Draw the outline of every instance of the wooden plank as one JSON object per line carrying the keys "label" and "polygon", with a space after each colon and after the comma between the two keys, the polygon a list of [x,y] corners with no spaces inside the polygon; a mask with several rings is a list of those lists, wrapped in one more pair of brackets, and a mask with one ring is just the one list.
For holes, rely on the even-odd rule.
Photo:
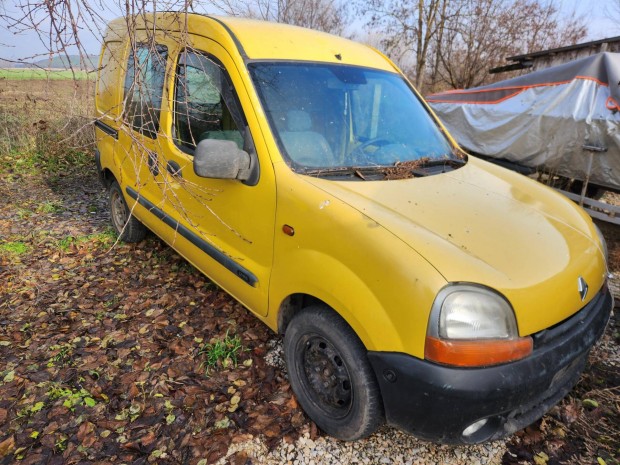
{"label": "wooden plank", "polygon": [[585,208],[585,210],[591,217],[615,224],[620,225],[620,217],[615,217],[605,213],[587,208]]}
{"label": "wooden plank", "polygon": [[[590,216],[601,220],[620,225],[620,207],[618,206],[602,202],[587,197],[583,197],[583,207]],[[577,194],[565,191],[557,188],[556,190],[577,203],[581,202],[581,196]]]}

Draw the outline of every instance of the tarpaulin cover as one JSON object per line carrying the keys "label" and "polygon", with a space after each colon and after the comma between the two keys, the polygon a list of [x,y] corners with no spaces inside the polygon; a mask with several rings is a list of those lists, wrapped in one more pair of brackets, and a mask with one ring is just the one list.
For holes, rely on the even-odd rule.
{"label": "tarpaulin cover", "polygon": [[486,86],[465,90],[445,92],[428,96],[427,100],[451,133],[466,150],[536,168],[571,178],[585,180],[590,152],[584,150],[584,145],[605,148],[606,152],[594,153],[591,182],[620,190],[620,53],[601,53],[589,57]]}

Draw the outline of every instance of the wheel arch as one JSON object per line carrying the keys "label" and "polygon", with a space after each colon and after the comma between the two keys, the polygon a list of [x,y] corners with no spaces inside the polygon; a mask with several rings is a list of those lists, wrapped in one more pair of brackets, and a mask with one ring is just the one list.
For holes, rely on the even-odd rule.
{"label": "wheel arch", "polygon": [[277,330],[279,334],[283,335],[285,332],[288,325],[295,314],[308,306],[316,304],[321,304],[335,311],[330,305],[320,299],[309,294],[301,293],[297,293],[287,296],[281,303],[278,311],[277,322]]}
{"label": "wheel arch", "polygon": [[112,172],[109,168],[104,168],[100,170],[99,174],[101,182],[106,189],[109,189],[113,182],[117,180],[113,173]]}
{"label": "wheel arch", "polygon": [[[368,330],[368,315],[365,311],[358,314],[351,312],[337,296],[324,294],[322,298],[316,296],[322,293],[314,294],[310,292],[298,292],[296,293],[291,293],[284,298],[278,308],[277,312],[277,331],[279,335],[284,335],[290,322],[295,315],[306,308],[315,305],[319,305],[328,309],[342,319],[351,329],[361,341],[367,350],[377,350],[377,341],[372,332]],[[397,336],[393,324],[385,313],[379,311],[375,314],[377,323],[385,329],[385,332],[392,334],[393,338]],[[377,309],[380,307],[376,306],[373,308]]]}

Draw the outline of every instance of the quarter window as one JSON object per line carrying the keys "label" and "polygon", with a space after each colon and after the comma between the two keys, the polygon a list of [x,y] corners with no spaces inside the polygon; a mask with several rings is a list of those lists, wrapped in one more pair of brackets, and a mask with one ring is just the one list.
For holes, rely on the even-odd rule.
{"label": "quarter window", "polygon": [[217,139],[234,141],[241,150],[244,144],[242,129],[246,126],[230,80],[222,65],[203,54],[191,51],[185,51],[180,56],[175,84],[175,100],[174,117],[175,141],[185,152],[192,153],[198,143],[204,139]]}
{"label": "quarter window", "polygon": [[125,119],[135,130],[152,138],[156,137],[159,127],[163,88],[165,79],[166,60],[168,54],[167,47],[160,45],[149,45],[143,44],[137,46],[130,52],[124,89],[124,111]]}

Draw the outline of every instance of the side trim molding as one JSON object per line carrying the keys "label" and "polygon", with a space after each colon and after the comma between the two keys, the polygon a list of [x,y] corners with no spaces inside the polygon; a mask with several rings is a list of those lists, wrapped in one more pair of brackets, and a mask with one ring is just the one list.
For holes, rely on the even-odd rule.
{"label": "side trim molding", "polygon": [[94,123],[95,127],[101,130],[108,135],[112,136],[114,139],[118,140],[118,130],[115,129],[99,120],[95,120]]}
{"label": "side trim molding", "polygon": [[245,268],[240,265],[220,250],[174,219],[141,195],[131,187],[126,187],[127,194],[168,226],[223,266],[249,285],[255,287],[258,281],[255,275]]}

